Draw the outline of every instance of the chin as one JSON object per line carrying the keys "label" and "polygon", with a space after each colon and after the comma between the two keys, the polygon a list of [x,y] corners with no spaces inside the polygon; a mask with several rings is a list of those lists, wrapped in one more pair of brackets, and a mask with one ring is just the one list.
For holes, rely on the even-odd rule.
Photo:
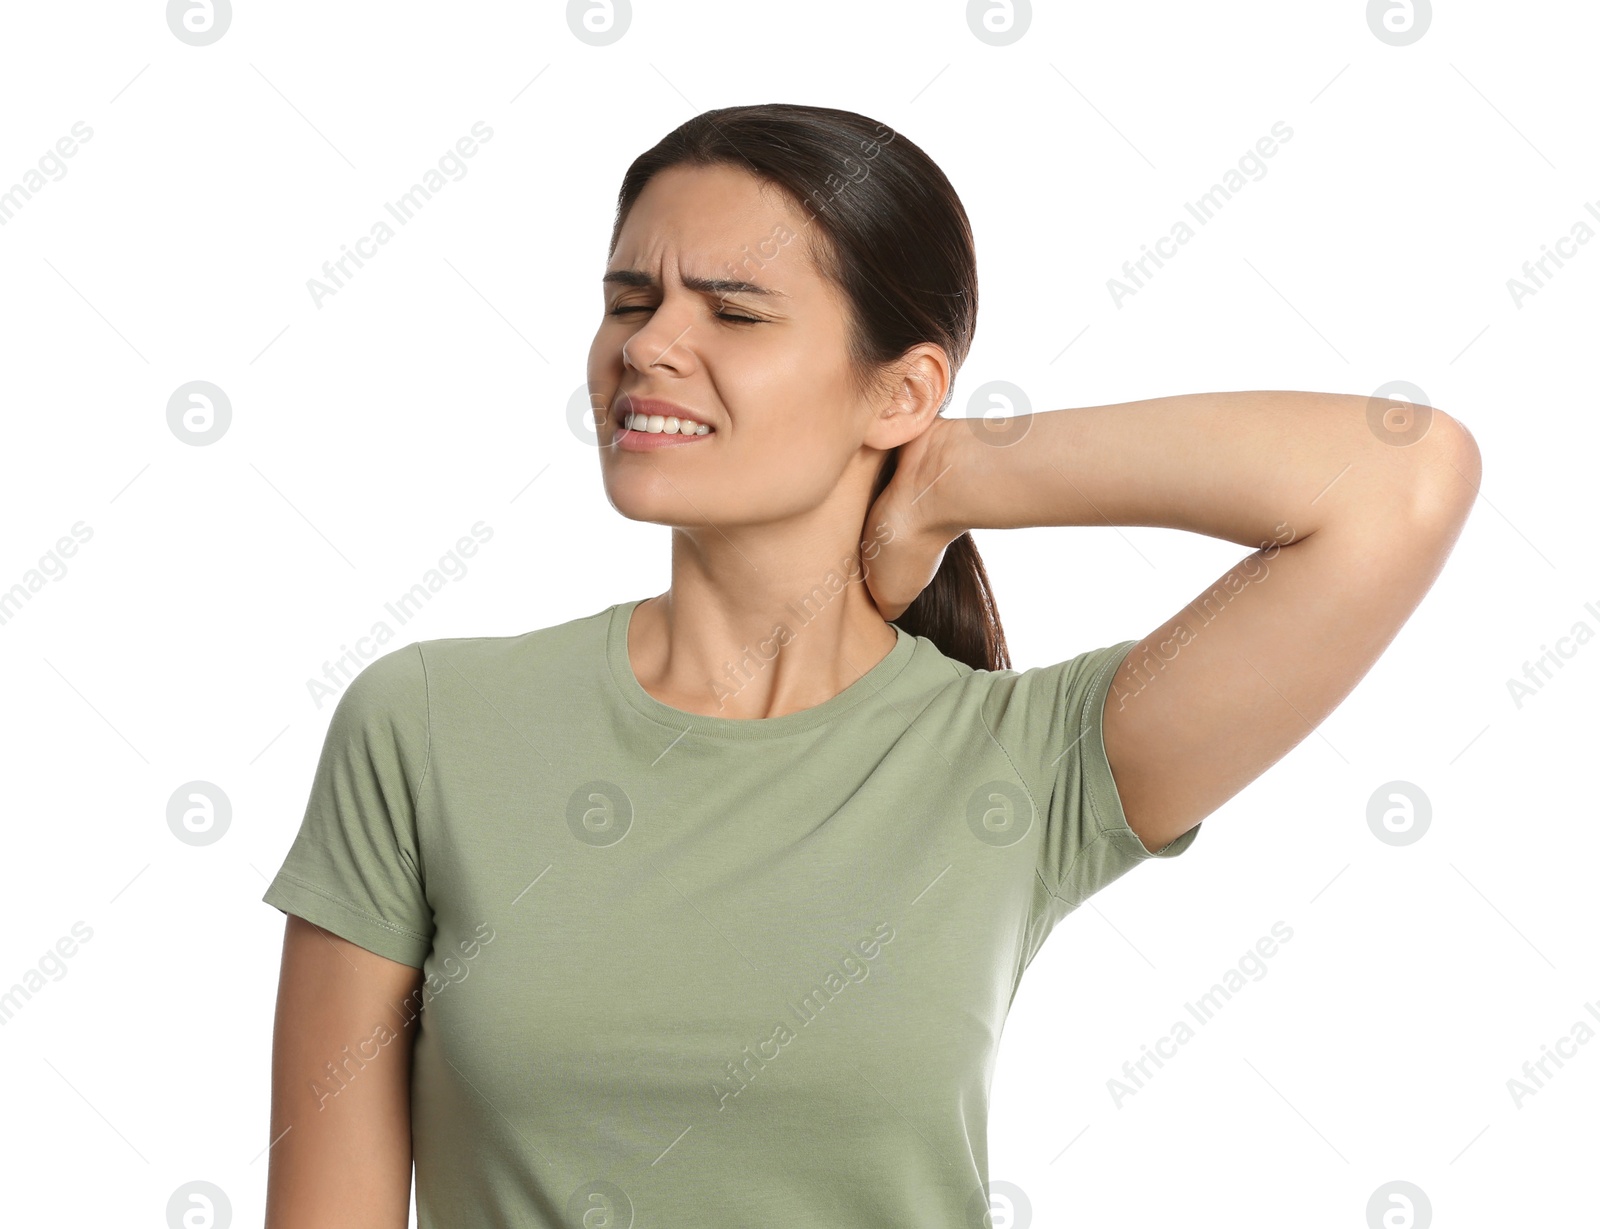
{"label": "chin", "polygon": [[608,474],[604,484],[607,499],[616,511],[629,520],[672,526],[686,526],[706,523],[706,501],[701,500],[698,492],[684,487],[682,483],[674,484],[659,476],[646,474],[633,475],[617,480],[616,476]]}

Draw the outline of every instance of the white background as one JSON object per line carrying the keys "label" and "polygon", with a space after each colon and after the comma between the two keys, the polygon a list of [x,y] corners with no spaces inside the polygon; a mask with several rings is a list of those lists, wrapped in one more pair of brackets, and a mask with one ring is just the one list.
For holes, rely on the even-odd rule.
{"label": "white background", "polygon": [[[992,1089],[990,1177],[1023,1188],[1039,1225],[1366,1226],[1372,1193],[1397,1178],[1420,1186],[1434,1210],[1392,1226],[1570,1223],[1564,1209],[1591,1208],[1600,1045],[1586,1044],[1518,1109],[1506,1083],[1600,1006],[1595,931],[1594,642],[1519,707],[1506,682],[1580,623],[1600,628],[1600,588],[1586,488],[1596,441],[1593,361],[1600,243],[1590,243],[1519,307],[1506,284],[1600,202],[1592,93],[1597,11],[1588,4],[1441,4],[1423,38],[1395,48],[1370,32],[1362,2],[1040,5],[1024,38],[1000,48],[974,37],[960,4],[637,4],[626,37],[600,48],[574,38],[560,5],[311,5],[240,5],[224,38],[195,48],[170,33],[159,5],[9,6],[0,43],[0,190],[19,181],[80,120],[94,135],[0,227],[5,415],[0,590],[21,582],[80,520],[93,536],[0,627],[11,813],[0,987],[17,982],[80,920],[94,935],[0,1030],[8,1119],[8,1219],[19,1223],[164,1225],[168,1197],[196,1178],[222,1187],[239,1225],[260,1224],[266,1174],[270,1038],[283,916],[259,899],[296,831],[330,711],[305,686],[481,519],[494,536],[395,641],[522,633],[666,588],[668,529],[624,521],[603,498],[596,456],[566,425],[601,306],[599,282],[619,179],[631,159],[699,110],[741,102],[806,102],[863,111],[924,147],[951,178],[975,224],[983,296],[978,332],[951,413],[984,381],[1011,380],[1042,410],[1215,389],[1309,389],[1363,394],[1402,378],[1471,428],[1484,456],[1482,495],[1441,578],[1379,663],[1317,732],[1213,816],[1180,860],[1142,866],[1066,919],[1027,973],[1008,1024]],[[1158,528],[1047,528],[978,534],[1019,669],[1147,633],[1243,556],[1237,545]],[[306,284],[480,119],[494,130],[467,170],[319,309]],[[1281,119],[1293,140],[1137,294],[1116,306],[1105,284]],[[1294,933],[1253,981],[1119,1109],[1106,1086],[1281,919]],[[1432,802],[1430,831],[1401,849],[1373,837],[1367,799],[1390,780],[1413,782]],[[167,427],[168,396],[200,378],[226,391],[233,420],[217,443],[196,448]],[[199,779],[232,801],[224,839],[192,848],[167,828],[168,798]]]}

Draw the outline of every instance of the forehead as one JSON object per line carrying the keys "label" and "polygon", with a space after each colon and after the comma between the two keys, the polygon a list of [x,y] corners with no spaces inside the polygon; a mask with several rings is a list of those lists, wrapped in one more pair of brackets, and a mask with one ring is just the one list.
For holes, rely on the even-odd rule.
{"label": "forehead", "polygon": [[679,276],[737,279],[791,293],[816,278],[806,247],[809,236],[805,217],[780,189],[730,165],[705,167],[673,167],[652,177],[623,222],[607,271],[634,270],[671,278]]}

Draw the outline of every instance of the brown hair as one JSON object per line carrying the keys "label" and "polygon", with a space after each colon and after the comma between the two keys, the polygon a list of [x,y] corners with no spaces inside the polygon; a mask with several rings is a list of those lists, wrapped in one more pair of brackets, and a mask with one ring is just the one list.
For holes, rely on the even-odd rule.
{"label": "brown hair", "polygon": [[[850,308],[850,358],[861,392],[869,392],[882,369],[917,343],[932,342],[944,348],[955,374],[966,357],[975,331],[977,307],[976,255],[969,219],[946,175],[920,148],[885,125],[847,110],[795,104],[761,104],[714,109],[686,121],[633,161],[622,179],[609,253],[614,253],[627,213],[654,174],[675,166],[732,165],[779,187],[801,207],[809,219],[806,248],[818,269],[838,286]],[[970,532],[964,532],[949,545],[933,580],[894,622],[910,634],[928,637],[943,654],[977,669],[1010,669],[1008,650],[987,575]],[[873,487],[874,500],[892,478],[900,450],[891,449]]]}

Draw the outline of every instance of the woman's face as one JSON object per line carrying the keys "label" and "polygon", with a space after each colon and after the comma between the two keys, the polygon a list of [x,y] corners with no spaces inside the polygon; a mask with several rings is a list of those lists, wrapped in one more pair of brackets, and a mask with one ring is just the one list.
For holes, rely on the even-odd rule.
{"label": "woman's face", "polygon": [[[587,375],[598,431],[603,478],[609,502],[630,519],[673,525],[727,527],[771,522],[812,510],[836,494],[862,516],[882,452],[913,434],[854,392],[847,367],[846,304],[805,255],[806,219],[777,191],[740,169],[722,166],[666,169],[649,182],[626,217],[602,287],[605,311],[590,348]],[[631,451],[619,417],[646,398],[675,403],[714,429],[698,437],[670,436],[665,447]]]}

